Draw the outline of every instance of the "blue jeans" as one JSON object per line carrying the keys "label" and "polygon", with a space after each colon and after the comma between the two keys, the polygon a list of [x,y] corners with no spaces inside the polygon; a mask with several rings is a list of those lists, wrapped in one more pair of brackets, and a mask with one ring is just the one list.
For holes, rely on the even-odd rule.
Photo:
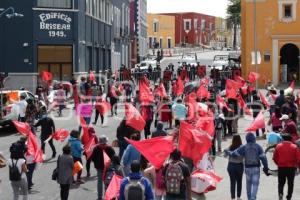
{"label": "blue jeans", "polygon": [[103,196],[103,182],[102,178],[103,174],[103,170],[101,170],[97,169],[97,177],[98,179],[97,184],[98,200],[102,200]]}
{"label": "blue jeans", "polygon": [[242,180],[244,168],[244,164],[242,163],[235,163],[229,162],[228,165],[227,170],[229,174],[230,178],[231,197],[233,199],[235,199],[236,195],[236,192],[234,191],[237,191],[237,197],[239,198],[241,197],[242,185]]}
{"label": "blue jeans", "polygon": [[257,193],[258,191],[260,175],[260,168],[258,167],[254,167],[250,168],[245,168],[246,179],[246,183],[247,193],[248,200],[256,200]]}

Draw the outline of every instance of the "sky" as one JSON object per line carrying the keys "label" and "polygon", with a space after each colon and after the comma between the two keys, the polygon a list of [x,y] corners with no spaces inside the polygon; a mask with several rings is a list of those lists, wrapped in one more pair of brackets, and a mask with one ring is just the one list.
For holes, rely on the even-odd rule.
{"label": "sky", "polygon": [[228,4],[228,0],[147,0],[148,8],[148,13],[158,13],[179,12],[197,12],[210,15],[222,17],[226,17],[226,9]]}

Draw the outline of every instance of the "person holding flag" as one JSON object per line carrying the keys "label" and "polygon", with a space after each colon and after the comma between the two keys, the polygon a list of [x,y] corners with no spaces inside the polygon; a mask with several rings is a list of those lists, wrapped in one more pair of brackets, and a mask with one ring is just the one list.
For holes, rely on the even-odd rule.
{"label": "person holding flag", "polygon": [[[260,100],[259,96],[256,94],[254,95],[253,96],[253,101],[251,105],[251,107],[253,111],[253,118],[255,119],[261,111],[262,109],[263,111],[263,105],[261,101]],[[256,132],[256,137],[259,137],[259,129],[257,129]],[[266,133],[265,132],[265,128],[260,129],[262,130],[262,134]]]}
{"label": "person holding flag", "polygon": [[38,127],[41,126],[41,136],[40,134],[41,142],[41,148],[44,154],[45,154],[45,150],[46,140],[50,139],[48,142],[52,150],[52,158],[55,158],[56,154],[56,150],[54,145],[53,143],[53,139],[51,136],[55,131],[55,125],[53,119],[47,116],[48,115],[44,113],[44,114],[41,118],[34,126],[34,127]]}

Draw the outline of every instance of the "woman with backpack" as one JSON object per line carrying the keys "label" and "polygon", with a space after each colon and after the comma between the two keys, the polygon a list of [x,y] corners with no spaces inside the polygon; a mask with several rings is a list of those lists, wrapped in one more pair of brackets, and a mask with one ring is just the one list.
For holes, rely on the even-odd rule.
{"label": "woman with backpack", "polygon": [[[229,160],[227,170],[229,174],[230,180],[231,195],[231,199],[234,200],[236,196],[236,191],[238,199],[236,200],[240,200],[242,188],[242,180],[244,168],[243,159],[243,157],[229,157]],[[229,151],[233,151],[240,147],[242,145],[242,141],[240,135],[234,135],[232,141],[232,142],[228,149]]]}
{"label": "woman with backpack", "polygon": [[28,200],[28,185],[27,181],[26,172],[28,171],[26,163],[26,161],[24,158],[24,154],[19,151],[16,148],[16,151],[13,151],[11,147],[11,155],[9,161],[8,159],[9,173],[9,178],[11,182],[11,185],[13,190],[14,200],[18,200],[19,199],[19,195],[23,195],[23,200]]}

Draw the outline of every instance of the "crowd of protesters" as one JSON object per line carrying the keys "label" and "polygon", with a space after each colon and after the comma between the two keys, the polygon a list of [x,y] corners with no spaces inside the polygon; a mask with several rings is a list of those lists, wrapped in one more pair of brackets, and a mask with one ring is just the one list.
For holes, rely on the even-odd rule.
{"label": "crowd of protesters", "polygon": [[[230,187],[231,199],[241,200],[243,172],[246,177],[246,192],[248,200],[256,200],[259,187],[260,169],[262,164],[265,175],[270,176],[270,172],[267,158],[263,149],[256,141],[276,133],[279,139],[275,143],[273,159],[278,167],[278,193],[279,199],[283,199],[283,189],[287,179],[288,185],[288,192],[286,199],[292,199],[295,174],[300,165],[299,135],[297,129],[298,108],[300,103],[300,99],[296,93],[293,85],[286,90],[277,90],[270,82],[266,87],[267,95],[262,94],[261,91],[255,90],[253,86],[258,77],[252,74],[246,82],[240,77],[220,83],[208,78],[198,79],[199,84],[186,92],[186,87],[191,77],[179,70],[176,78],[172,83],[171,91],[167,90],[163,80],[157,82],[152,86],[146,76],[140,77],[138,90],[133,82],[120,82],[117,75],[112,75],[104,85],[97,84],[96,79],[92,76],[80,78],[80,82],[72,81],[73,87],[76,91],[73,95],[75,111],[80,118],[79,129],[72,130],[67,143],[62,150],[62,154],[58,156],[55,180],[60,184],[60,195],[62,200],[68,200],[70,187],[74,184],[84,184],[82,177],[84,161],[86,170],[86,177],[91,177],[90,166],[92,161],[97,172],[97,198],[102,200],[114,176],[124,177],[120,183],[118,199],[163,199],[190,200],[192,190],[191,181],[192,173],[199,168],[192,157],[185,157],[186,153],[177,148],[171,152],[163,165],[158,168],[154,166],[134,144],[151,138],[158,138],[171,136],[174,143],[178,145],[182,133],[180,129],[183,122],[200,130],[212,141],[208,152],[213,157],[222,153],[228,158],[228,172],[230,180]],[[10,150],[11,155],[7,163],[9,167],[9,177],[13,191],[14,200],[18,199],[21,194],[24,200],[29,199],[28,192],[34,187],[33,174],[37,161],[27,146],[32,139],[29,133],[11,145]],[[53,134],[57,131],[53,119],[48,115],[50,111],[43,104],[39,107],[29,100],[22,96],[19,104],[20,112],[19,121],[28,123],[31,131],[35,137],[37,127],[41,127],[40,139],[41,149],[45,155],[45,144],[49,143],[52,150],[52,159],[56,158],[57,152],[53,142]],[[107,112],[112,116],[119,116],[120,103],[125,103],[134,107],[143,119],[144,125],[140,130],[137,124],[129,126],[127,113],[116,129],[116,140],[109,142],[107,136],[103,135],[98,138],[95,130],[92,125],[97,124],[100,115],[102,125],[107,126],[108,119]],[[238,120],[243,115],[252,115],[255,123],[261,114],[269,117],[268,124],[273,128],[267,135],[266,126],[260,126],[245,132],[246,144],[242,144],[241,136],[238,127]],[[56,92],[54,100],[58,108],[58,116],[63,116],[63,110],[67,104],[67,95],[61,84]],[[233,138],[230,147],[223,147],[222,142],[224,138]],[[0,167],[5,165],[5,157],[0,156]],[[81,164],[80,169],[74,174],[74,167]],[[92,116],[95,111],[95,118],[92,123]],[[107,157],[111,163],[106,166]],[[262,112],[267,109],[269,114]],[[128,139],[133,142],[129,144]]]}

